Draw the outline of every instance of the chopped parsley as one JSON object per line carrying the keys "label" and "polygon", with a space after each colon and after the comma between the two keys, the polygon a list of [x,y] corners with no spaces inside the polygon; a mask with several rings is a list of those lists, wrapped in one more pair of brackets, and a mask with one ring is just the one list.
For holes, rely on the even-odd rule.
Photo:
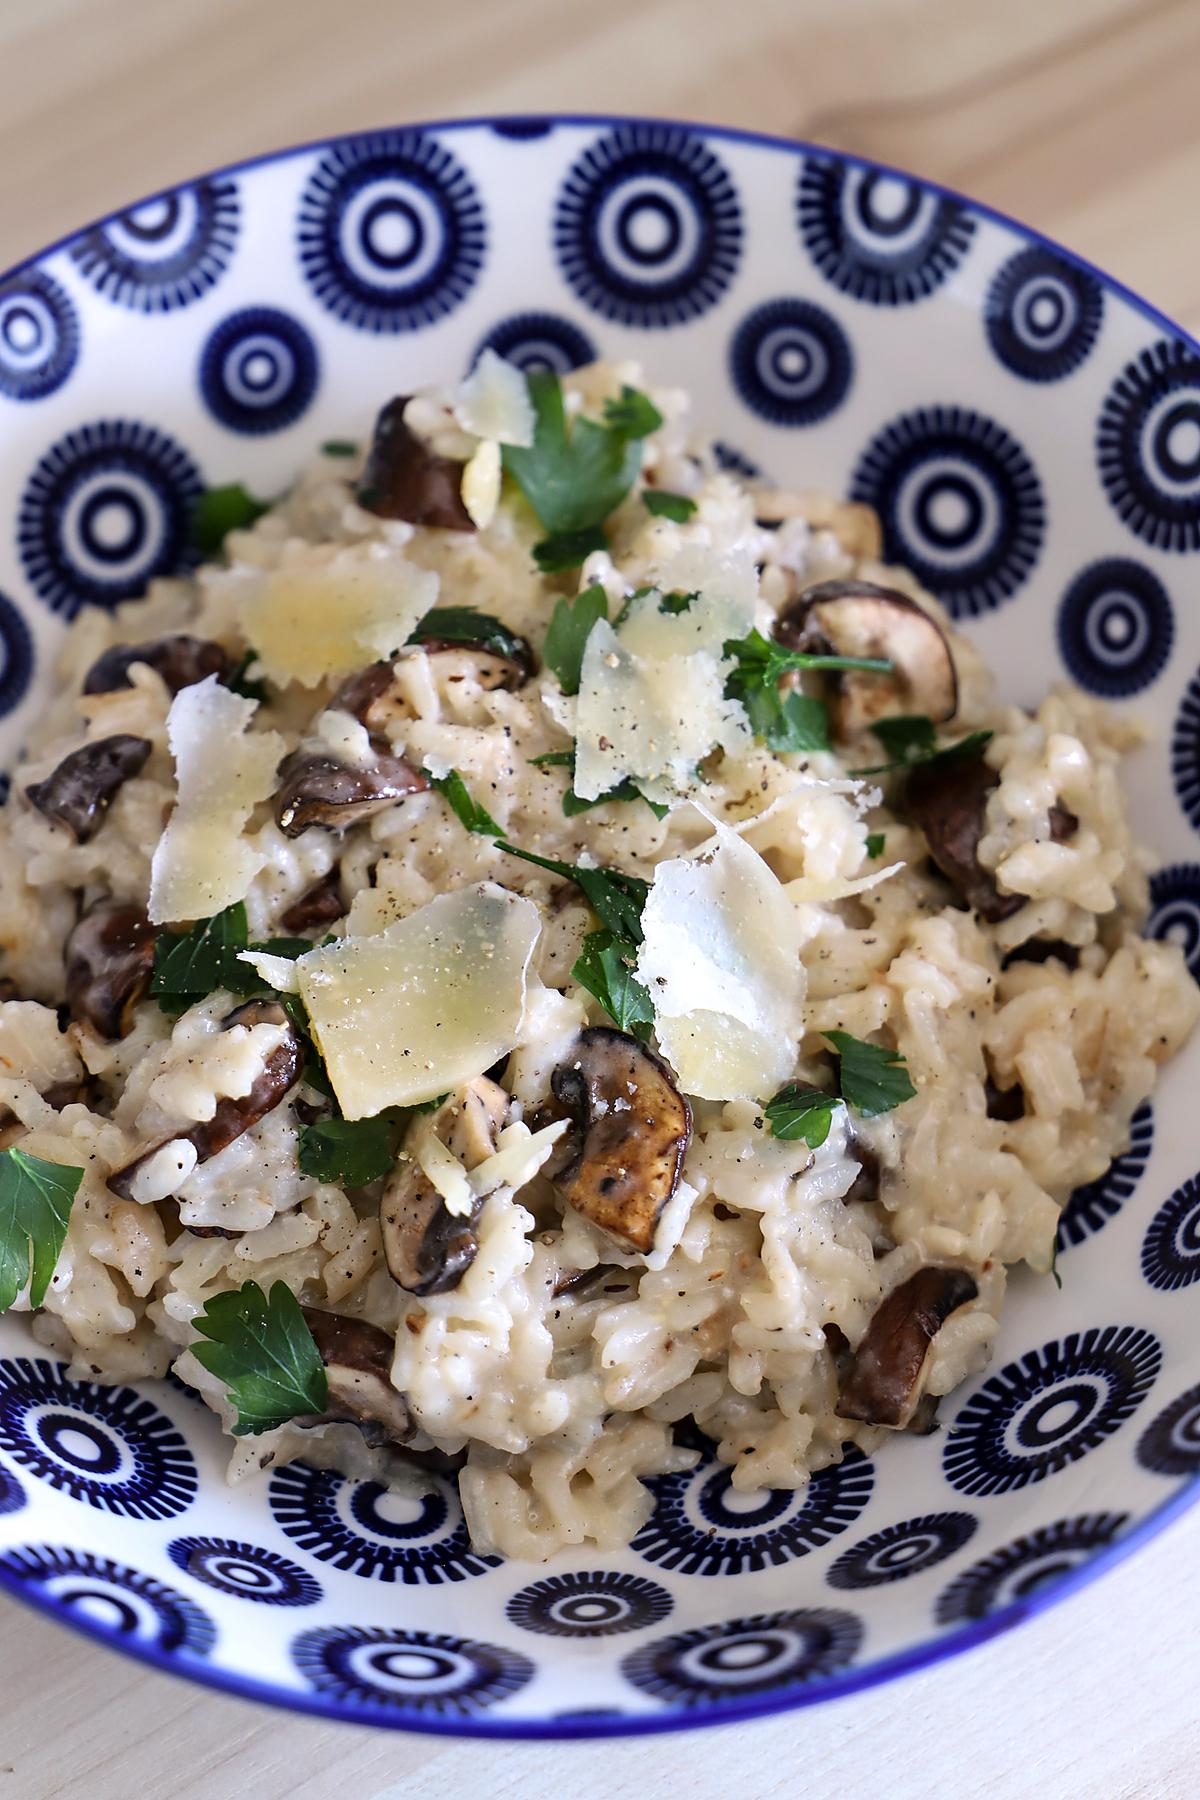
{"label": "chopped parsley", "polygon": [[532,767],[553,767],[558,766],[574,768],[575,758],[575,749],[571,748],[545,753],[537,757],[530,759]]}
{"label": "chopped parsley", "polygon": [[622,385],[619,399],[606,399],[603,409],[604,424],[633,440],[644,438],[663,425],[662,416],[645,393],[628,385]]}
{"label": "chopped parsley", "polygon": [[642,498],[647,509],[653,516],[666,518],[677,523],[684,523],[697,511],[697,504],[693,499],[680,494],[658,489],[647,488],[643,491]]}
{"label": "chopped parsley", "polygon": [[245,698],[260,702],[267,700],[267,688],[261,680],[248,679],[248,671],[258,659],[257,654],[253,649],[248,649],[226,683],[231,691]]}
{"label": "chopped parsley", "polygon": [[409,644],[419,644],[431,640],[482,648],[525,664],[528,659],[528,647],[523,639],[508,629],[497,617],[463,606],[433,608],[422,617],[408,639]]}
{"label": "chopped parsley", "polygon": [[990,731],[976,731],[950,745],[939,747],[934,722],[925,715],[901,715],[877,720],[869,730],[880,741],[889,760],[883,764],[851,771],[855,777],[871,776],[922,765],[960,761],[980,754],[993,735]]}
{"label": "chopped parsley", "polygon": [[785,1086],[766,1105],[764,1113],[774,1137],[787,1141],[803,1138],[812,1149],[819,1148],[828,1137],[834,1111],[840,1103],[838,1097],[819,1090],[807,1090],[794,1083]]}
{"label": "chopped parsley", "polygon": [[[632,780],[627,778],[616,787],[593,799],[583,799],[570,788],[563,794],[562,809],[565,816],[572,817],[604,803],[643,800],[658,819],[666,818],[670,808],[652,800],[641,791]],[[546,753],[530,760],[533,767],[567,767],[574,771],[575,750],[571,749]]]}
{"label": "chopped parsley", "polygon": [[566,572],[577,569],[593,552],[607,550],[607,538],[601,526],[591,526],[575,531],[556,534],[540,541],[533,546],[534,559],[540,571],[545,574]]}
{"label": "chopped parsley", "polygon": [[194,1321],[196,1329],[208,1341],[190,1346],[200,1365],[224,1382],[237,1413],[233,1435],[249,1435],[271,1430],[298,1416],[323,1414],[328,1404],[328,1383],[325,1369],[298,1301],[283,1281],[275,1281],[268,1297],[256,1282],[248,1282],[239,1289],[214,1295]]}
{"label": "chopped parsley", "polygon": [[871,833],[867,835],[865,848],[868,859],[877,859],[884,850],[886,839],[886,833]]}
{"label": "chopped parsley", "polygon": [[755,736],[775,751],[825,751],[830,747],[828,711],[820,699],[779,688],[781,679],[788,672],[803,670],[861,670],[886,674],[892,667],[886,659],[842,657],[790,651],[763,636],[755,627],[745,638],[725,641],[723,655],[736,663],[726,680],[725,697],[738,700],[745,709]]}
{"label": "chopped parsley", "polygon": [[579,688],[581,668],[587,639],[598,620],[608,618],[607,598],[601,586],[591,585],[572,598],[559,599],[554,607],[542,649],[543,663],[553,672],[565,694],[576,695]]}
{"label": "chopped parsley", "polygon": [[387,1174],[394,1165],[408,1116],[406,1109],[389,1108],[374,1116],[352,1121],[334,1117],[302,1125],[299,1136],[299,1165],[301,1172],[322,1181],[348,1188],[365,1186]]}
{"label": "chopped parsley", "polygon": [[30,1306],[36,1308],[42,1305],[66,1238],[72,1204],[84,1174],[82,1167],[41,1159],[15,1147],[0,1152],[0,1312],[8,1311],[28,1282]]}
{"label": "chopped parsley", "polygon": [[211,918],[199,920],[185,933],[161,932],[156,940],[150,992],[166,1015],[176,1017],[218,988],[240,993],[254,972],[239,960],[239,953],[249,948],[247,917],[244,902],[237,902]]}
{"label": "chopped parsley", "polygon": [[321,452],[327,456],[338,458],[348,458],[357,455],[359,446],[354,440],[336,439],[324,440],[320,445]]}
{"label": "chopped parsley", "polygon": [[660,614],[677,615],[688,611],[699,596],[698,591],[683,592],[671,591],[660,594],[658,608]]}
{"label": "chopped parsley", "polygon": [[431,785],[445,798],[467,831],[496,838],[502,829],[481,804],[474,800],[458,770],[451,769],[444,777],[430,776]]}
{"label": "chopped parsley", "polygon": [[851,1108],[865,1118],[872,1118],[889,1111],[914,1097],[917,1091],[910,1080],[905,1062],[898,1051],[859,1039],[843,1031],[832,1030],[823,1033],[839,1057],[839,1085],[841,1094]]}
{"label": "chopped parsley", "polygon": [[273,502],[256,499],[240,482],[206,489],[196,502],[191,519],[192,546],[203,560],[212,559],[221,553],[226,537],[231,530],[247,528],[271,508]]}

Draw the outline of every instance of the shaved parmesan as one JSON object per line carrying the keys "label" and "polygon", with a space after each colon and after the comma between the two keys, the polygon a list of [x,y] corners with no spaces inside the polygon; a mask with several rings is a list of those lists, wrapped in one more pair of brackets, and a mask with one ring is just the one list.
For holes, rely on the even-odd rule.
{"label": "shaved parmesan", "polygon": [[388,1106],[420,1104],[472,1078],[513,1048],[521,1029],[528,966],[540,929],[540,914],[534,902],[486,882],[441,896],[371,937],[350,936],[302,956],[295,965],[305,1006],[342,1111],[348,1120],[371,1116]]}
{"label": "shaved parmesan", "polygon": [[[753,626],[758,592],[757,575],[749,550],[719,554],[705,544],[686,544],[650,568],[653,591],[633,599],[619,633],[622,644],[640,657],[664,657],[705,650],[720,658],[725,641],[745,636]],[[695,595],[685,611],[664,613],[659,606],[662,594]]]}
{"label": "shaved parmesan", "polygon": [[441,1197],[448,1212],[456,1216],[465,1216],[470,1213],[474,1197],[465,1168],[437,1135],[429,1117],[417,1121],[410,1131],[406,1154],[416,1162]]}
{"label": "shaved parmesan", "polygon": [[494,516],[500,498],[502,465],[499,444],[491,439],[484,439],[478,446],[465,466],[461,480],[461,498],[470,518],[478,529],[485,529]]}
{"label": "shaved parmesan", "polygon": [[513,1123],[500,1133],[496,1150],[468,1173],[467,1179],[474,1196],[482,1196],[503,1185],[518,1190],[526,1184],[548,1159],[556,1142],[569,1128],[569,1120],[559,1120],[534,1133],[522,1122]]}
{"label": "shaved parmesan", "polygon": [[281,684],[293,681],[312,688],[328,678],[351,674],[370,662],[390,657],[404,645],[421,617],[435,605],[439,583],[437,573],[418,568],[397,556],[366,559],[347,556],[321,567],[280,568],[263,577],[251,588],[240,621],[244,636],[253,646],[268,678]]}
{"label": "shaved parmesan", "polygon": [[267,985],[279,993],[298,994],[300,990],[294,960],[267,952],[239,952],[238,959],[251,967]]}
{"label": "shaved parmesan", "polygon": [[713,837],[691,856],[659,863],[642,918],[643,940],[635,973],[654,999],[658,1039],[686,1091],[704,1099],[765,1099],[793,1070],[804,987],[800,923],[785,890],[762,857],[733,830],[717,824]]}
{"label": "shaved parmesan", "polygon": [[527,448],[533,443],[534,415],[525,378],[515,366],[506,362],[490,349],[486,349],[459,388],[453,410],[459,424],[478,437]]}
{"label": "shaved parmesan", "polygon": [[153,852],[148,910],[150,921],[157,924],[207,917],[242,899],[266,857],[241,836],[254,807],[273,791],[277,769],[286,746],[278,732],[247,732],[257,704],[218,684],[215,675],[182,689],[173,701],[167,719],[167,737],[176,766],[177,804]]}

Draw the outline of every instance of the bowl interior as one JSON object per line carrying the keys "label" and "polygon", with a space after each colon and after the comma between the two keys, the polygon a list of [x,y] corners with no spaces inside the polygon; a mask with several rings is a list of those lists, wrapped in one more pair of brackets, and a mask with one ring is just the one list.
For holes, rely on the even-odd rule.
{"label": "bowl interior", "polygon": [[[55,641],[81,606],[114,604],[187,559],[187,515],[200,486],[240,480],[262,495],[280,491],[319,440],[360,437],[384,397],[464,372],[485,342],[525,366],[635,356],[656,381],[685,385],[731,467],[869,500],[883,515],[888,548],[968,623],[1010,698],[1031,703],[1064,674],[1145,720],[1152,735],[1128,764],[1138,834],[1160,854],[1149,931],[1179,938],[1199,968],[1200,617],[1187,610],[1200,547],[1200,357],[1184,335],[1094,271],[1009,223],[912,179],[812,148],[651,121],[563,119],[466,123],[362,134],[214,175],[102,221],[16,271],[0,287],[0,764],[8,767],[51,685]],[[993,1366],[944,1408],[944,1429],[822,1473],[804,1494],[736,1495],[717,1463],[658,1481],[656,1514],[627,1552],[570,1552],[543,1570],[474,1553],[451,1485],[419,1504],[297,1465],[230,1490],[215,1424],[180,1388],[109,1389],[70,1383],[14,1315],[0,1321],[0,1581],[99,1637],[198,1678],[313,1710],[406,1727],[489,1732],[638,1730],[748,1714],[836,1693],[989,1635],[1102,1566],[1188,1501],[1200,1457],[1200,1364],[1187,1289],[1200,1275],[1200,1201],[1190,1106],[1200,1048],[1183,1052],[1136,1121],[1132,1150],[1067,1208],[1061,1231],[1061,1285],[1016,1277]]]}

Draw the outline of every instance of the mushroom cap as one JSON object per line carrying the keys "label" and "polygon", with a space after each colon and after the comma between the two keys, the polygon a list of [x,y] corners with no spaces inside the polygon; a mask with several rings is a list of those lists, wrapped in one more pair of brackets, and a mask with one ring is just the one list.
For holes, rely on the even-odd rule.
{"label": "mushroom cap", "polygon": [[152,975],[157,933],[139,904],[108,898],[92,906],[78,921],[67,938],[64,952],[66,993],[71,1018],[91,1025],[101,1037],[111,1040],[126,1036],[133,1023],[133,1009],[146,991]]}
{"label": "mushroom cap", "polygon": [[977,856],[988,796],[999,783],[999,775],[979,756],[941,757],[912,769],[907,776],[904,798],[908,813],[925,835],[933,860],[963,899],[983,919],[994,924],[1012,915],[1026,903],[1024,895],[1000,893],[993,874],[982,866]]}
{"label": "mushroom cap", "polygon": [[863,580],[840,580],[821,583],[806,590],[775,622],[776,639],[797,651],[861,657],[885,657],[894,665],[890,675],[848,670],[832,676],[834,732],[841,740],[853,740],[882,717],[919,713],[940,724],[954,717],[958,702],[957,675],[949,643],[939,624],[913,599],[898,590]]}
{"label": "mushroom cap", "polygon": [[371,445],[356,491],[357,504],[380,517],[404,520],[413,524],[459,531],[476,530],[461,497],[462,464],[436,453],[404,423],[404,414],[410,396],[397,396],[387,403],[377,416]]}
{"label": "mushroom cap", "polygon": [[413,793],[429,789],[429,778],[401,757],[381,749],[373,762],[361,767],[340,762],[328,753],[298,749],[283,759],[278,770],[279,785],[275,798],[275,819],[282,833],[295,838],[313,826],[336,831],[371,817]]}
{"label": "mushroom cap", "polygon": [[111,802],[127,780],[139,773],[151,754],[151,741],[128,734],[118,734],[83,745],[67,755],[45,779],[25,789],[26,799],[44,816],[65,826],[79,844],[90,841],[101,828]]}
{"label": "mushroom cap", "polygon": [[939,1330],[953,1313],[976,1299],[978,1291],[974,1278],[962,1269],[927,1265],[887,1295],[876,1310],[865,1334],[839,1375],[837,1415],[895,1429],[907,1429],[921,1400],[928,1352]]}
{"label": "mushroom cap", "polygon": [[82,690],[84,694],[106,693],[130,687],[129,669],[135,664],[145,664],[157,672],[172,695],[214,674],[223,682],[231,672],[231,660],[220,644],[178,632],[132,645],[114,645],[100,655],[87,671]]}
{"label": "mushroom cap", "polygon": [[[476,1226],[483,1209],[483,1199],[476,1200],[467,1215],[451,1214],[444,1200],[415,1159],[402,1160],[387,1179],[380,1203],[380,1226],[385,1259],[391,1276],[404,1291],[420,1296],[446,1292],[457,1287],[479,1250]],[[485,1076],[464,1084],[435,1114],[432,1125],[468,1170],[491,1154],[509,1105],[509,1094]]]}
{"label": "mushroom cap", "polygon": [[327,1375],[329,1402],[324,1418],[380,1426],[387,1439],[402,1445],[413,1435],[413,1421],[404,1395],[393,1386],[390,1373],[394,1350],[393,1340],[385,1331],[365,1321],[307,1306],[302,1309]]}

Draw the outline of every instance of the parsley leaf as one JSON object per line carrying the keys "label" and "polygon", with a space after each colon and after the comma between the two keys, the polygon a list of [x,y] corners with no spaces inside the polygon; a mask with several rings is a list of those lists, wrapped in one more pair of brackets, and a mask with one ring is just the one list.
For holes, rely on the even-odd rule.
{"label": "parsley leaf", "polygon": [[867,835],[865,848],[868,859],[874,859],[879,857],[885,847],[886,833],[871,833]]}
{"label": "parsley leaf", "polygon": [[890,759],[884,764],[850,771],[853,776],[862,777],[888,773],[898,769],[960,761],[980,754],[993,735],[990,730],[977,731],[951,744],[939,748],[933,721],[922,715],[901,715],[878,720],[870,729],[883,745]]}
{"label": "parsley leaf", "polygon": [[839,1056],[839,1088],[848,1105],[865,1118],[871,1118],[891,1110],[915,1096],[917,1090],[910,1081],[905,1061],[898,1051],[859,1039],[843,1031],[831,1030],[823,1034]]}
{"label": "parsley leaf", "polygon": [[634,946],[605,929],[585,935],[580,955],[572,969],[574,979],[597,998],[619,1028],[643,1040],[649,1037],[654,1021],[653,1005],[648,991],[633,975]]}
{"label": "parsley leaf", "polygon": [[297,1416],[324,1413],[328,1403],[328,1379],[315,1343],[296,1297],[282,1281],[274,1282],[268,1298],[257,1283],[250,1281],[237,1290],[214,1295],[194,1321],[197,1331],[211,1341],[190,1346],[199,1364],[225,1383],[238,1416],[232,1432],[237,1436],[266,1432]]}
{"label": "parsley leaf", "polygon": [[623,385],[618,399],[609,399],[604,402],[603,415],[606,424],[631,439],[642,439],[663,425],[662,416],[645,393],[628,385]]}
{"label": "parsley leaf", "polygon": [[195,504],[191,522],[192,545],[203,560],[212,559],[221,553],[227,535],[230,531],[248,527],[271,508],[273,502],[260,500],[250,494],[241,483],[232,483],[204,490]]}
{"label": "parsley leaf", "polygon": [[546,634],[542,650],[543,663],[553,672],[565,694],[572,695],[578,693],[583,656],[587,639],[597,621],[607,617],[607,598],[601,586],[591,585],[574,597],[560,599],[555,605]]}
{"label": "parsley leaf", "polygon": [[574,532],[556,534],[535,544],[533,548],[534,560],[542,573],[568,572],[578,568],[594,551],[606,549],[608,540],[601,526],[593,526]]}
{"label": "parsley leaf", "polygon": [[818,655],[789,651],[766,638],[755,627],[745,638],[725,641],[722,652],[736,663],[726,681],[725,696],[739,701],[745,709],[755,736],[775,751],[816,751],[830,748],[827,708],[819,699],[793,691],[780,691],[780,679],[790,671],[810,669],[836,670],[855,669],[884,673],[892,667],[886,660]]}
{"label": "parsley leaf", "polygon": [[763,1111],[775,1137],[787,1141],[803,1138],[812,1149],[820,1147],[827,1139],[834,1111],[840,1103],[838,1097],[819,1090],[806,1090],[793,1083],[785,1086],[767,1104]]}
{"label": "parsley leaf", "polygon": [[[570,788],[563,794],[562,809],[564,816],[572,817],[605,803],[643,800],[658,819],[666,818],[670,808],[652,800],[641,791],[631,779],[627,778],[614,788],[594,799],[583,799]],[[531,759],[532,766],[541,767],[562,766],[572,768],[572,780],[575,761],[575,748],[553,752]]]}
{"label": "parsley leaf", "polygon": [[678,523],[685,523],[697,510],[697,503],[687,496],[659,489],[648,488],[643,491],[642,498],[648,512],[657,517],[663,517]]}
{"label": "parsley leaf", "polygon": [[260,702],[267,700],[267,690],[263,681],[247,679],[247,671],[258,660],[257,653],[252,649],[248,649],[226,684],[231,691],[245,698]]}
{"label": "parsley leaf", "polygon": [[408,1112],[401,1108],[389,1108],[372,1117],[351,1121],[335,1117],[300,1126],[298,1163],[301,1172],[322,1181],[348,1188],[365,1186],[387,1174],[394,1165]]}
{"label": "parsley leaf", "polygon": [[616,935],[638,945],[642,942],[641,917],[649,891],[649,884],[640,878],[603,868],[590,868],[542,857],[519,848],[501,838],[495,841],[502,850],[573,883],[579,887],[604,925]]}
{"label": "parsley leaf", "polygon": [[505,656],[524,664],[528,659],[528,647],[522,638],[510,630],[495,616],[463,606],[433,608],[422,617],[408,639],[409,644],[420,644],[431,639],[480,647],[498,655]]}
{"label": "parsley leaf", "polygon": [[524,494],[549,536],[534,550],[541,566],[547,570],[574,567],[593,549],[604,546],[602,524],[630,490],[641,466],[640,438],[662,421],[647,398],[633,389],[624,389],[620,400],[607,403],[604,422],[575,417],[568,433],[561,384],[553,370],[532,370],[525,377],[535,419],[533,443],[527,447],[503,445],[503,464]]}
{"label": "parsley leaf", "polygon": [[355,441],[343,439],[330,439],[322,442],[319,447],[321,452],[328,457],[347,458],[355,456],[358,451],[358,445]]}
{"label": "parsley leaf", "polygon": [[661,614],[676,615],[689,611],[692,605],[699,596],[699,591],[686,592],[673,591],[662,593],[659,598],[658,609]]}
{"label": "parsley leaf", "polygon": [[220,987],[239,993],[253,972],[238,960],[238,953],[248,948],[248,927],[244,903],[238,902],[212,917],[198,921],[184,934],[161,932],[155,942],[154,970],[149,991],[167,1015],[176,1017]]}
{"label": "parsley leaf", "polygon": [[573,768],[575,761],[575,749],[571,748],[545,753],[537,757],[530,759],[531,766],[540,767],[549,767],[560,766]]}
{"label": "parsley leaf", "polygon": [[37,1308],[43,1302],[65,1241],[72,1204],[84,1174],[82,1167],[44,1160],[13,1147],[0,1153],[0,1312],[8,1311],[28,1281],[30,1306]]}
{"label": "parsley leaf", "polygon": [[470,832],[497,837],[502,829],[481,804],[475,801],[458,771],[451,769],[444,777],[430,776],[431,785],[446,799],[465,828]]}

